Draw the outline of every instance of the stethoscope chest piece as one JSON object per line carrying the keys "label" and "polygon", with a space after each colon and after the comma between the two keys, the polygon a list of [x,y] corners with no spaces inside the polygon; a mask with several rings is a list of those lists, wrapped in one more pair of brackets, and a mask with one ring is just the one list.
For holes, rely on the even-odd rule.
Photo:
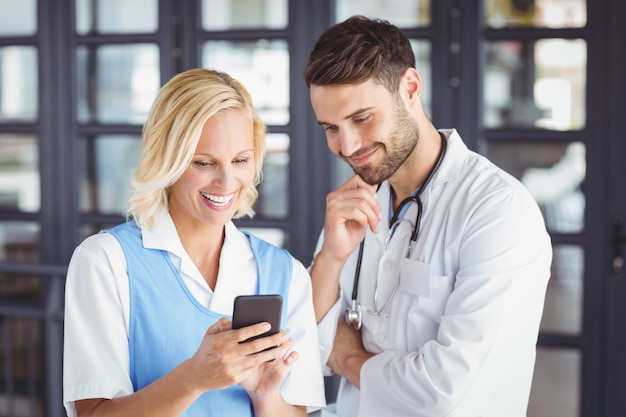
{"label": "stethoscope chest piece", "polygon": [[346,323],[353,326],[357,330],[361,329],[362,321],[362,314],[361,307],[354,298],[350,307],[347,308],[345,312],[345,319]]}

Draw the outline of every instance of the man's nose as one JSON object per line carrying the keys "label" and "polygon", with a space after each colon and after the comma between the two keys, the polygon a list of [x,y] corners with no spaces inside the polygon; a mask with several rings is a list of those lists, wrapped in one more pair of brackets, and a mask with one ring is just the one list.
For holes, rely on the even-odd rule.
{"label": "man's nose", "polygon": [[361,146],[361,142],[360,137],[357,132],[351,129],[344,129],[340,135],[340,140],[341,154],[346,157],[348,157],[358,150],[359,150]]}

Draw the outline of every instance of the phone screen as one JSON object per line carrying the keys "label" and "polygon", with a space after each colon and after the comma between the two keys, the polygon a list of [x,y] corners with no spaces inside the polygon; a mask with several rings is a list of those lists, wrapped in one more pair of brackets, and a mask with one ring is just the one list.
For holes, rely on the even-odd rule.
{"label": "phone screen", "polygon": [[244,341],[246,342],[277,333],[280,329],[282,308],[282,297],[278,294],[270,294],[268,295],[247,295],[237,296],[234,301],[232,327],[234,329],[245,327],[262,322],[269,322],[272,328],[267,332]]}

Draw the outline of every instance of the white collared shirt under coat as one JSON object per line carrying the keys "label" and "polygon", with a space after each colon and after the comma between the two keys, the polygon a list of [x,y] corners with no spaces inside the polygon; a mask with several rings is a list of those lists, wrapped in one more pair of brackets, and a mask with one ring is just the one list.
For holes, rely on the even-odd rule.
{"label": "white collared shirt under coat", "polygon": [[[455,130],[440,130],[448,139],[447,151],[440,168],[422,194],[423,212],[419,236],[411,260],[404,259],[416,214],[416,204],[412,204],[396,232],[385,252],[383,246],[389,229],[390,189],[387,181],[382,184],[377,194],[383,213],[378,233],[367,232],[362,264],[358,298],[363,310],[362,340],[366,350],[378,354],[364,363],[360,376],[361,392],[345,379],[341,381],[336,413],[342,417],[525,417],[534,367],[538,332],[550,270],[552,251],[541,213],[532,197],[518,181],[481,156],[469,150]],[[358,247],[346,263],[340,279],[341,297],[318,326],[324,364],[331,352],[336,323],[350,304]],[[399,287],[386,311],[378,316],[364,311],[373,309],[374,289],[378,287],[378,309],[387,301],[400,272]]]}

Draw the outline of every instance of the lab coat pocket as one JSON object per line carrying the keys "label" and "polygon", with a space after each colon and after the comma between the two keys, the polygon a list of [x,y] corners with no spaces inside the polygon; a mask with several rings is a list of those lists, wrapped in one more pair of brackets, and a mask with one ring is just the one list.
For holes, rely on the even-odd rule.
{"label": "lab coat pocket", "polygon": [[405,258],[401,260],[400,271],[400,280],[399,289],[404,292],[427,299],[432,298],[447,298],[453,288],[454,282],[453,277],[442,275],[434,275],[431,270],[430,264],[410,259]]}
{"label": "lab coat pocket", "polygon": [[400,266],[400,279],[399,290],[411,294],[426,298],[430,298],[431,288],[431,277],[430,264],[406,258],[403,258]]}

